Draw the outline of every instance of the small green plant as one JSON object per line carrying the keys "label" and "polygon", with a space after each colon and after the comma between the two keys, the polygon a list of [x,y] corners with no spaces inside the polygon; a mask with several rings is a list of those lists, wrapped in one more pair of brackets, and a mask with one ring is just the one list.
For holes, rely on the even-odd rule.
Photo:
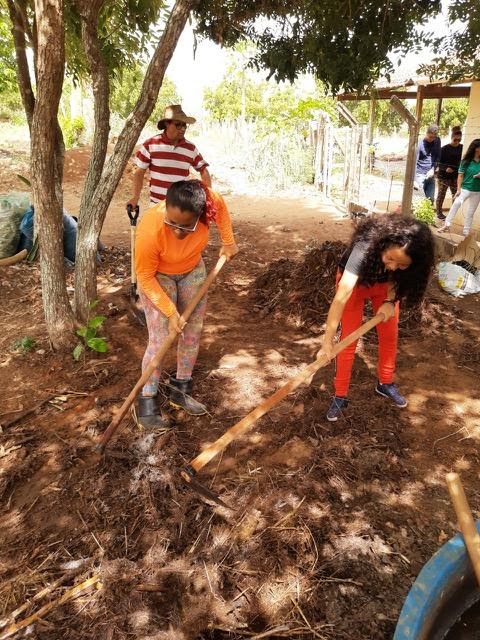
{"label": "small green plant", "polygon": [[85,122],[83,118],[79,116],[72,118],[65,117],[60,119],[61,128],[64,136],[65,146],[69,148],[76,146],[79,144],[81,137],[85,130]]}
{"label": "small green plant", "polygon": [[[102,326],[107,317],[99,315],[87,319],[87,323],[77,329],[76,334],[82,338],[83,342],[79,342],[74,349],[72,353],[74,360],[78,361],[85,349],[85,347],[97,352],[104,353],[108,350],[108,346],[106,338],[97,336],[99,330]],[[89,303],[89,309],[92,310],[98,305],[98,299]]]}
{"label": "small green plant", "polygon": [[19,350],[25,353],[33,349],[36,345],[36,340],[28,336],[16,340],[13,344],[13,350]]}
{"label": "small green plant", "polygon": [[413,213],[415,218],[424,222],[430,225],[432,225],[435,221],[436,216],[434,207],[431,201],[427,198],[423,198],[414,204]]}

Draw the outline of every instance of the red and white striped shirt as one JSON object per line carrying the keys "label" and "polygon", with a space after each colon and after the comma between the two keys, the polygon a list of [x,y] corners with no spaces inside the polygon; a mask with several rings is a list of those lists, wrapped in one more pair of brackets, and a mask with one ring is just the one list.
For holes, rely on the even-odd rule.
{"label": "red and white striped shirt", "polygon": [[165,200],[167,189],[172,183],[188,178],[190,166],[199,171],[208,166],[195,145],[184,138],[175,146],[163,132],[146,140],[140,147],[136,154],[135,163],[140,169],[149,169],[150,175],[150,200],[154,203]]}

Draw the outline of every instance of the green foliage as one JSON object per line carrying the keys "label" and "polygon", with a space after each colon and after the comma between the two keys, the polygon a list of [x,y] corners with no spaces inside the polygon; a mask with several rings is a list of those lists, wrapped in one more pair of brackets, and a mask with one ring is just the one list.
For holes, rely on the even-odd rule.
{"label": "green foliage", "polygon": [[413,214],[415,218],[424,222],[431,225],[435,222],[436,216],[434,207],[430,199],[426,198],[423,198],[414,203],[413,210]]}
{"label": "green foliage", "polygon": [[4,95],[15,94],[19,97],[17,87],[16,64],[13,41],[10,23],[7,10],[3,3],[0,3],[0,98],[4,105]]}
{"label": "green foliage", "polygon": [[228,79],[228,75],[215,89],[206,89],[204,93],[204,106],[209,113],[212,120],[219,121],[235,120],[243,115],[248,119],[253,119],[266,116],[265,106],[262,101],[262,94],[265,87],[260,83],[256,83],[250,80],[244,80],[239,76]]}
{"label": "green foliage", "polygon": [[65,144],[66,148],[71,148],[78,145],[85,130],[85,124],[84,120],[80,115],[72,118],[66,117],[59,118],[60,125],[62,129]]}
{"label": "green foliage", "polygon": [[[468,107],[468,99],[462,98],[453,98],[443,100],[440,124],[440,135],[444,136],[449,134],[451,127],[455,125],[463,126],[467,117]],[[404,126],[403,120],[397,112],[391,108],[388,100],[377,100],[375,107],[375,128],[380,134],[389,135],[397,131]],[[369,121],[369,114],[370,104],[368,100],[353,102],[349,102],[347,106],[359,121],[361,123],[366,125]],[[424,100],[423,105],[421,123],[421,129],[425,129],[430,124],[436,122],[437,100]],[[413,111],[414,107],[413,103],[409,102],[403,101]]]}
{"label": "green foliage", "polygon": [[286,129],[280,136],[276,125],[266,128],[260,120],[255,125],[253,138],[248,145],[249,153],[249,160],[246,164],[247,175],[252,183],[265,183],[274,188],[287,188],[293,185],[304,184],[312,184],[314,176],[313,165],[313,151],[298,132]]}
{"label": "green foliage", "polygon": [[388,56],[389,52],[415,51],[424,44],[415,27],[438,13],[441,7],[441,0],[398,0],[391,2],[376,0],[341,2],[306,2],[286,3],[282,0],[245,0],[241,3],[234,0],[200,0],[195,12],[199,33],[229,47],[248,37],[258,49],[251,62],[259,68],[265,68],[277,81],[288,80],[292,82],[303,72],[313,72],[331,91],[362,89],[371,85],[379,76],[393,71],[393,65]]}
{"label": "green foliage", "polygon": [[[374,120],[375,128],[378,132],[384,135],[389,135],[395,132],[402,127],[403,121],[400,115],[390,107],[389,102],[385,100],[378,100],[375,105],[375,116]],[[368,124],[370,115],[370,104],[368,100],[353,102],[346,103],[348,108],[361,124]]]}
{"label": "green foliage", "polygon": [[[335,122],[338,118],[334,99],[325,95],[323,87],[320,82],[308,91],[298,86],[283,83],[277,84],[266,81],[245,65],[245,57],[237,51],[232,54],[231,63],[224,78],[216,88],[205,90],[204,103],[211,120],[223,123],[223,133],[226,150],[240,166],[245,166],[245,172],[250,182],[276,188],[283,188],[298,184],[313,183],[313,152],[307,141],[310,121],[314,119],[320,109],[329,113]],[[251,46],[246,51],[253,51]]]}
{"label": "green foliage", "polygon": [[[160,27],[166,17],[167,3],[163,0],[105,0],[102,5],[99,20],[98,34],[101,50],[111,78],[116,76],[122,69],[135,66],[141,60],[145,61],[152,46],[155,45],[161,31]],[[88,66],[85,57],[79,16],[73,0],[66,0],[65,5],[66,35],[66,51],[67,73],[77,80],[87,77]]]}
{"label": "green foliage", "polygon": [[26,353],[31,350],[36,346],[36,341],[34,338],[27,336],[24,337],[15,341],[12,346],[14,350],[18,350],[24,353]]}
{"label": "green foliage", "polygon": [[[85,347],[97,352],[104,353],[108,350],[108,346],[106,338],[97,335],[103,324],[106,319],[105,316],[97,315],[99,316],[89,317],[86,324],[78,328],[76,333],[84,341],[77,344],[72,353],[73,358],[78,361],[84,351]],[[91,311],[98,305],[98,299],[90,303],[89,307]]]}
{"label": "green foliage", "polygon": [[[146,70],[142,65],[137,65],[121,70],[114,80],[110,100],[110,109],[124,119],[128,117],[132,111],[138,99]],[[177,87],[173,81],[166,77],[163,81],[155,107],[149,119],[149,123],[156,124],[167,105],[181,102]]]}
{"label": "green foliage", "polygon": [[[443,100],[440,124],[440,135],[449,135],[452,126],[459,125],[463,127],[466,120],[468,109],[468,99],[464,98],[453,98]],[[436,122],[437,100],[425,100],[423,104],[421,123],[421,128],[426,128],[430,124]]]}
{"label": "green foliage", "polygon": [[17,115],[23,111],[23,107],[17,85],[16,62],[13,41],[8,13],[4,6],[0,1],[0,120],[11,120],[12,114]]}
{"label": "green foliage", "polygon": [[308,123],[320,109],[330,114],[333,120],[337,120],[335,101],[332,97],[326,96],[322,84],[318,83],[313,91],[308,94],[289,84],[273,84],[262,79],[256,74],[242,66],[243,62],[237,58],[232,61],[223,79],[217,87],[205,90],[204,97],[204,105],[213,121],[232,121],[242,117],[249,121],[262,121],[277,128],[302,129],[304,135],[307,134]]}
{"label": "green foliage", "polygon": [[420,66],[419,71],[434,79],[443,79],[456,80],[480,77],[480,59],[478,42],[480,37],[480,3],[476,0],[452,0],[448,4],[448,21],[450,28],[447,34],[439,37],[431,33],[424,43],[431,46],[435,53],[430,62]]}

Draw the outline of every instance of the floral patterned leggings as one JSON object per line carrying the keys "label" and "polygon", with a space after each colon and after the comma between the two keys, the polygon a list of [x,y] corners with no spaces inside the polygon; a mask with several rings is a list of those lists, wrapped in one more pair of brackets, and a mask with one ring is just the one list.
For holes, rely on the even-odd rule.
{"label": "floral patterned leggings", "polygon": [[[177,379],[185,380],[190,379],[198,354],[203,323],[206,307],[206,296],[204,296],[191,315],[178,341],[177,356]],[[199,264],[191,271],[185,274],[173,275],[168,275],[157,273],[157,279],[164,290],[177,307],[177,311],[181,314],[206,278],[205,264],[200,260]],[[142,363],[142,372],[147,367],[153,357],[169,334],[168,319],[150,300],[139,287],[139,294],[144,310],[147,324],[149,339]],[[142,389],[142,396],[153,396],[157,394],[161,370],[157,369]]]}

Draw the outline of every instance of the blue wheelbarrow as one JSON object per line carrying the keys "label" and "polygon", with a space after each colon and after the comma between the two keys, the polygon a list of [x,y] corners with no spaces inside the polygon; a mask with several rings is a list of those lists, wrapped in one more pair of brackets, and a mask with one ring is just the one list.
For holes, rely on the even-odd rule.
{"label": "blue wheelbarrow", "polygon": [[[410,590],[402,608],[393,640],[480,640],[480,587],[466,546],[465,539],[471,552],[471,541],[480,531],[480,519],[474,524],[457,474],[449,474],[456,477],[463,499],[464,513],[468,508],[469,530],[464,536],[459,533],[442,546],[424,566]],[[461,524],[460,515],[450,485],[448,486]]]}

